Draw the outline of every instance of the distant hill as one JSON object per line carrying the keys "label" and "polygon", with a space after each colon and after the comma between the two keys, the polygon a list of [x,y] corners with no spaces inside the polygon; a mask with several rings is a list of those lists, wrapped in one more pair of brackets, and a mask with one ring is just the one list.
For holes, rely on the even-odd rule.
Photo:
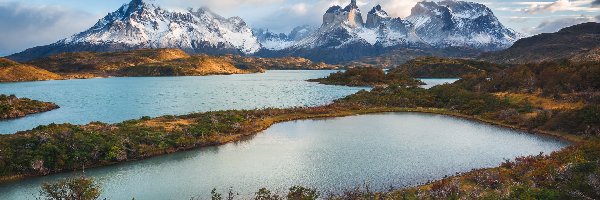
{"label": "distant hill", "polygon": [[96,74],[100,76],[107,75],[126,67],[130,67],[147,63],[153,63],[184,58],[189,58],[190,56],[181,50],[171,49],[140,49],[140,50],[121,52],[114,52],[110,53],[102,52],[98,53],[90,52],[64,53],[34,60],[28,63],[53,72],[66,74],[79,73],[85,73]]}
{"label": "distant hill", "polygon": [[278,58],[266,58],[246,57],[238,55],[232,55],[214,56],[202,54],[196,55],[189,55],[182,50],[176,49],[141,49],[137,50],[120,52],[90,52],[64,53],[34,60],[28,63],[53,72],[60,74],[68,78],[86,78],[116,76],[120,77],[141,76],[198,76],[224,74],[237,74],[263,72],[266,69],[336,69],[337,66],[329,65],[322,63],[314,63],[308,59],[294,57]]}
{"label": "distant hill", "polygon": [[59,75],[37,67],[25,64],[23,64],[4,58],[0,58],[0,82],[16,82],[31,81],[35,81],[54,80],[61,79],[63,78]]}
{"label": "distant hill", "polygon": [[338,65],[332,65],[326,64],[322,62],[312,62],[311,60],[299,57],[293,57],[271,58],[248,57],[244,56],[236,55],[226,55],[222,57],[228,60],[236,65],[236,67],[243,69],[255,69],[259,68],[271,70],[310,70],[333,69],[337,69],[341,67]]}
{"label": "distant hill", "polygon": [[458,78],[468,74],[478,74],[483,72],[488,73],[493,73],[501,70],[505,68],[503,66],[487,62],[463,59],[457,59],[433,57],[421,57],[409,61],[393,69],[388,73],[406,74],[412,77],[421,78]]}
{"label": "distant hill", "polygon": [[591,22],[565,28],[555,33],[547,33],[541,34],[531,37],[518,40],[513,46],[508,49],[501,51],[488,53],[481,56],[481,59],[493,62],[500,63],[520,64],[533,62],[537,63],[545,61],[563,60],[566,59],[577,62],[584,61],[600,61],[600,23]]}
{"label": "distant hill", "polygon": [[261,71],[260,69],[240,69],[227,59],[220,57],[204,55],[197,55],[191,56],[179,49],[142,49],[138,50],[121,52],[103,52],[95,53],[91,52],[65,53],[34,60],[30,63],[44,69],[65,75],[72,78],[83,78],[113,76],[198,76],[218,74],[234,74],[247,73]]}

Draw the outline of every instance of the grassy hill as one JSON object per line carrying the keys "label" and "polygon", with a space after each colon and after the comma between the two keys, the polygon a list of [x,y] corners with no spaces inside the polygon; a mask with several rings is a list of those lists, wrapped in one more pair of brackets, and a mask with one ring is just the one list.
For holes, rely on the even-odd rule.
{"label": "grassy hill", "polygon": [[35,81],[54,80],[61,79],[63,78],[59,75],[37,67],[25,64],[18,63],[8,59],[4,58],[0,58],[0,82],[16,82],[31,81]]}
{"label": "grassy hill", "polygon": [[115,75],[114,73],[125,68],[144,64],[162,62],[176,59],[189,58],[190,56],[181,50],[171,49],[143,49],[139,50],[123,52],[98,53],[90,52],[68,53],[59,54],[44,58],[34,60],[28,63],[56,73],[72,75],[75,74],[91,74],[95,76],[106,76]]}
{"label": "grassy hill", "polygon": [[142,49],[138,50],[121,52],[108,52],[95,53],[91,52],[65,53],[52,56],[31,61],[30,64],[62,75],[69,78],[83,78],[117,76],[197,76],[221,74],[237,74],[263,72],[266,69],[337,69],[338,66],[334,66],[321,63],[314,63],[308,59],[291,57],[285,58],[267,58],[245,57],[234,55],[215,56],[203,55],[189,55],[183,51],[178,49]]}
{"label": "grassy hill", "polygon": [[493,52],[482,55],[481,59],[497,63],[523,64],[528,63],[560,60],[583,61],[587,62],[592,61],[600,61],[600,23],[591,22],[565,28],[555,33],[546,33],[518,40],[513,46],[506,50],[498,52]]}
{"label": "grassy hill", "polygon": [[198,55],[189,57],[159,62],[148,63],[121,69],[115,73],[119,76],[199,76],[221,74],[242,74],[263,71],[259,68],[240,69],[227,59],[205,55]]}

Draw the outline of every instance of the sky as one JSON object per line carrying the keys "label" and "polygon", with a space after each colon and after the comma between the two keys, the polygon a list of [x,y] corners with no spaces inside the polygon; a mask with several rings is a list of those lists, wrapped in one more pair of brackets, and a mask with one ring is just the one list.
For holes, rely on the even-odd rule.
{"label": "sky", "polygon": [[[82,31],[90,27],[105,15],[116,10],[131,0],[4,0],[0,0],[0,56],[12,54],[31,47],[49,44]],[[224,17],[241,16],[252,28],[265,28],[275,32],[288,32],[296,26],[308,24],[316,26],[320,25],[325,10],[332,5],[348,5],[350,0],[145,0],[153,1],[162,7],[175,10],[180,9],[207,7]],[[554,32],[564,27],[590,21],[600,21],[600,0],[466,0],[481,3],[490,7],[504,25],[526,35],[532,35],[545,32]],[[404,18],[410,14],[410,10],[420,0],[358,0],[359,7],[365,14],[375,5],[380,4],[391,16]]]}

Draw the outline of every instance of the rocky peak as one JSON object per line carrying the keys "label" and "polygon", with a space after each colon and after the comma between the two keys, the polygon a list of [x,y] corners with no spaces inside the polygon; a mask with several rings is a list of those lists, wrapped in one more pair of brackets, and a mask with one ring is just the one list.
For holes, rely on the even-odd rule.
{"label": "rocky peak", "polygon": [[383,22],[390,19],[389,15],[384,11],[380,5],[376,5],[367,15],[367,20],[365,26],[365,27],[370,28],[376,28],[383,24]]}
{"label": "rocky peak", "polygon": [[351,0],[351,3],[347,6],[346,6],[344,10],[348,11],[352,10],[356,10],[354,9],[358,10],[357,1],[355,0]]}
{"label": "rocky peak", "polygon": [[350,4],[344,8],[340,6],[333,6],[328,9],[323,18],[323,26],[336,26],[340,25],[351,28],[355,28],[364,27],[364,22],[360,10],[357,5],[356,0],[352,0]]}
{"label": "rocky peak", "polygon": [[376,6],[372,8],[372,9],[368,14],[376,15],[382,17],[389,17],[388,13],[383,10],[381,6],[382,5],[376,5]]}
{"label": "rocky peak", "polygon": [[461,1],[448,0],[437,2],[427,1],[419,2],[412,10],[412,12],[408,19],[415,27],[417,33],[423,40],[432,45],[438,47],[459,46],[463,46],[489,50],[493,50],[505,48],[509,46],[518,39],[519,34],[514,31],[503,26],[490,9],[483,4]]}

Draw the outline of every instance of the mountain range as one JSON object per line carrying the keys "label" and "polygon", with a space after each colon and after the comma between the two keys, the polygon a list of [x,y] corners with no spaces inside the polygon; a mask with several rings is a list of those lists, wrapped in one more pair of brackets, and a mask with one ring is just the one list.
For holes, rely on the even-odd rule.
{"label": "mountain range", "polygon": [[376,56],[400,49],[417,49],[425,51],[449,48],[483,51],[498,50],[510,47],[522,35],[502,25],[491,10],[482,4],[449,0],[438,2],[419,2],[412,10],[412,14],[405,19],[391,17],[380,5],[376,6],[367,13],[365,20],[355,0],[346,6],[332,6],[324,13],[321,27],[299,26],[287,34],[274,33],[264,29],[252,29],[239,17],[225,18],[205,8],[183,11],[170,11],[143,0],[133,0],[98,21],[94,26],[87,30],[49,45],[32,48],[8,57],[17,61],[26,61],[59,53],[87,51],[103,52],[122,51],[144,48],[177,48],[192,54],[233,54],[272,57],[297,56],[330,63],[337,63],[349,61],[368,56]]}

